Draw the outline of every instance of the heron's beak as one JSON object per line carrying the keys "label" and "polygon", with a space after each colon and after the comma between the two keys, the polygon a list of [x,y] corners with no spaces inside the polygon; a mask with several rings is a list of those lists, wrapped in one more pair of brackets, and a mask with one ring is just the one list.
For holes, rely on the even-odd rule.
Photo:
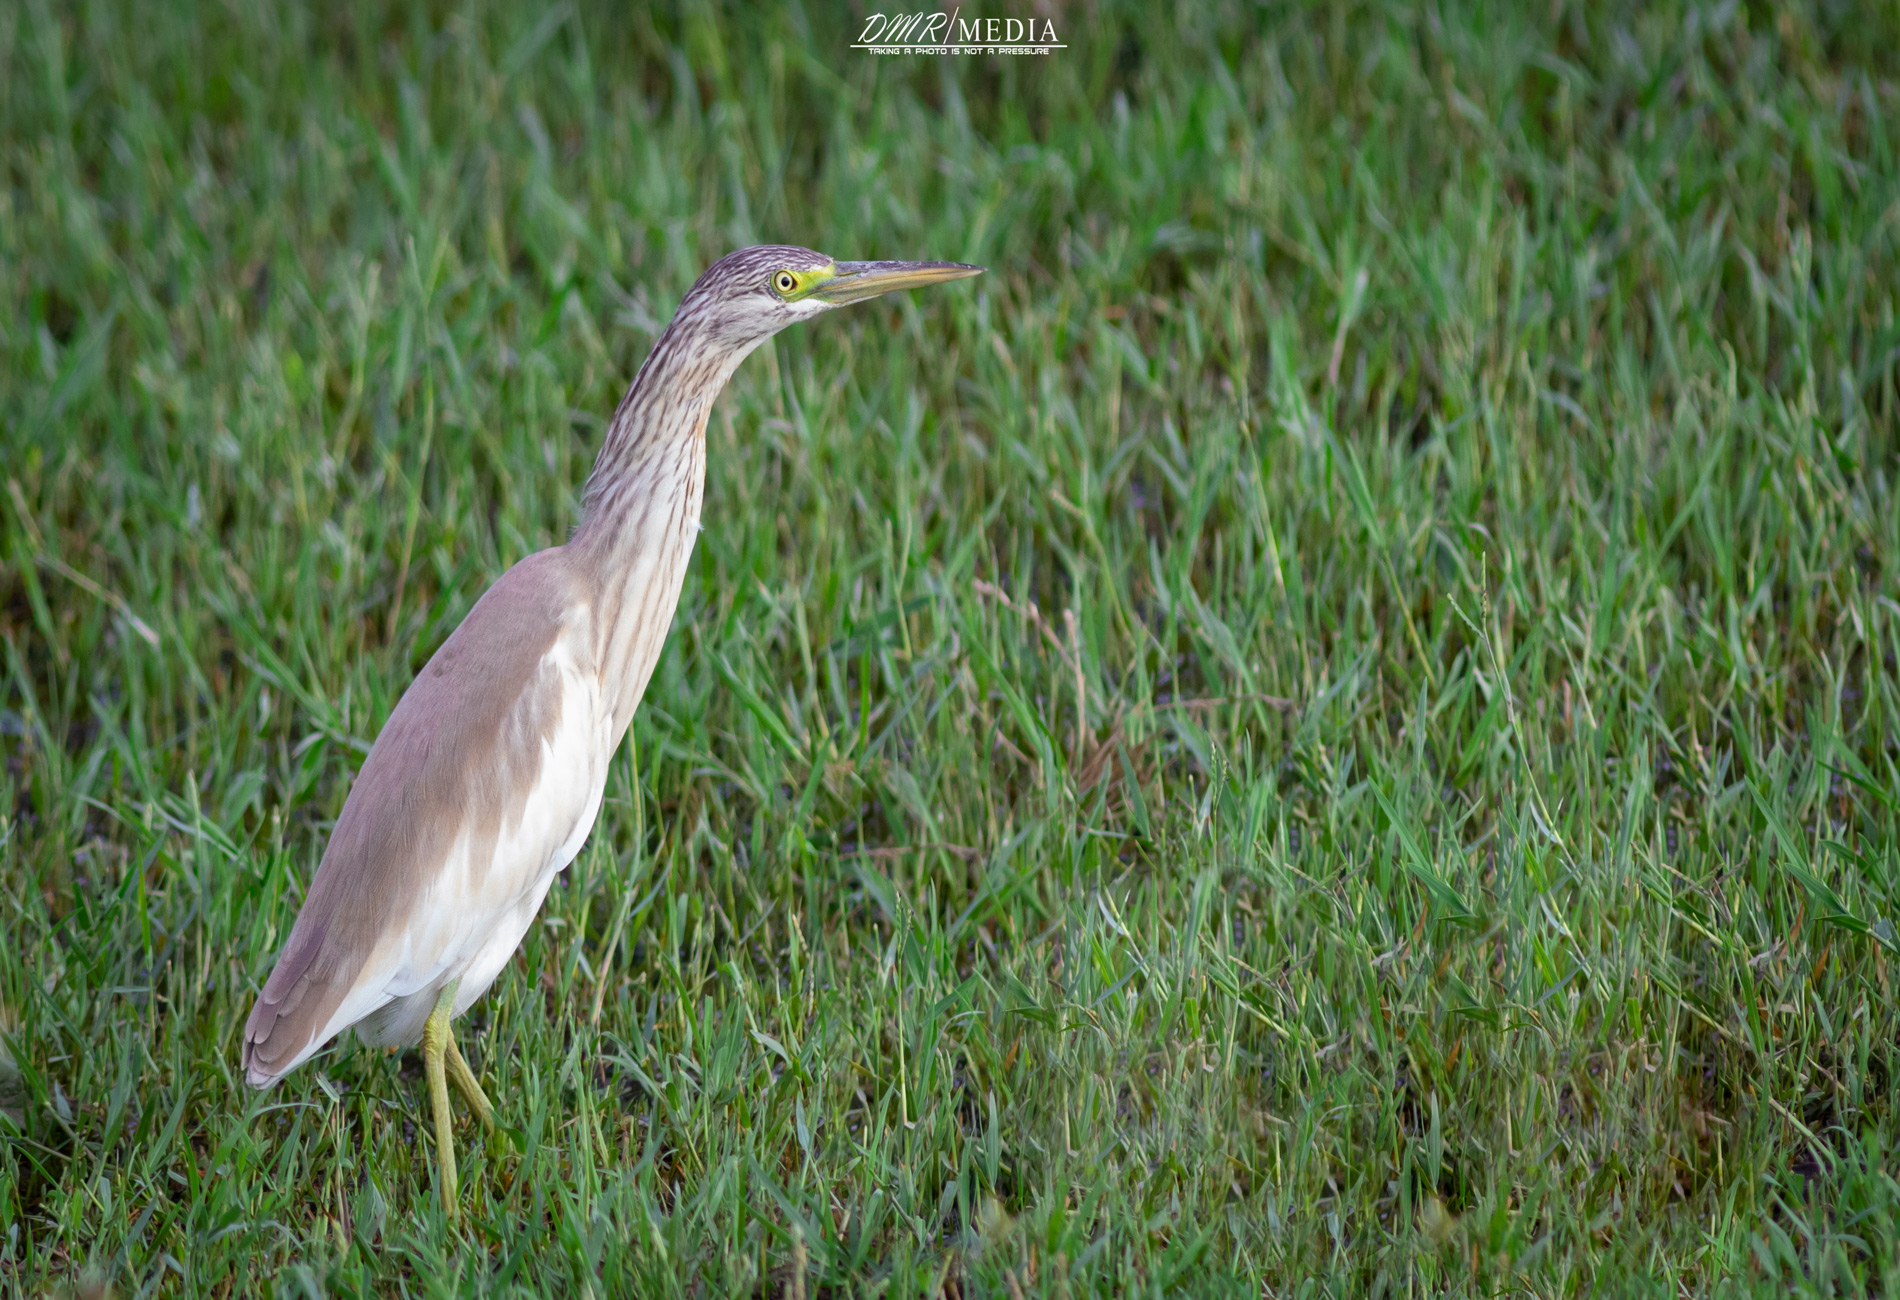
{"label": "heron's beak", "polygon": [[981,274],[985,268],[952,262],[928,261],[872,261],[868,262],[837,262],[835,277],[812,289],[810,296],[833,305],[852,303],[893,291],[952,281]]}

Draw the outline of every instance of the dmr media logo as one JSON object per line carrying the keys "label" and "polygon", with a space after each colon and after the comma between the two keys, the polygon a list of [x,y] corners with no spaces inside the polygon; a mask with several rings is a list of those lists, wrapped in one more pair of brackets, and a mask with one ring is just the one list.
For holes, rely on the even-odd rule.
{"label": "dmr media logo", "polygon": [[851,48],[878,54],[964,54],[1045,55],[1064,48],[1052,19],[1045,17],[965,17],[961,8],[947,12],[875,13],[869,15]]}

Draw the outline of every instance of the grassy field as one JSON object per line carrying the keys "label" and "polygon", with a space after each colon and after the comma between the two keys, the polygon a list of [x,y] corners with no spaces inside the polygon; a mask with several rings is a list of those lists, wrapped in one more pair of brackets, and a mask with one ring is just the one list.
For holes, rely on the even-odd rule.
{"label": "grassy field", "polygon": [[[1900,1293],[1900,934],[1900,10],[1886,3],[1128,5],[1044,9],[1070,48],[1045,58],[879,58],[850,51],[862,11],[493,3],[479,7],[21,1],[0,10],[0,1295],[691,1295],[826,1296],[1841,1294]],[[415,670],[504,567],[565,537],[606,416],[691,278],[725,250],[769,239],[852,257],[947,257],[989,265],[988,277],[799,326],[746,363],[713,416],[705,529],[666,652],[613,773],[599,827],[462,1037],[511,1134],[462,1125],[463,1226],[442,1219],[418,1060],[340,1043],[263,1097],[240,1086],[238,1038],[365,748]]]}

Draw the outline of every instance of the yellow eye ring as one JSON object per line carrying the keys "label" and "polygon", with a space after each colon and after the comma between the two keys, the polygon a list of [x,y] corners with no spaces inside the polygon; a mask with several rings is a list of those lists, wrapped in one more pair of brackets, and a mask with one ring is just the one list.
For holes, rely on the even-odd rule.
{"label": "yellow eye ring", "polygon": [[797,280],[790,271],[782,270],[775,274],[772,284],[781,295],[788,295],[794,291],[797,286]]}

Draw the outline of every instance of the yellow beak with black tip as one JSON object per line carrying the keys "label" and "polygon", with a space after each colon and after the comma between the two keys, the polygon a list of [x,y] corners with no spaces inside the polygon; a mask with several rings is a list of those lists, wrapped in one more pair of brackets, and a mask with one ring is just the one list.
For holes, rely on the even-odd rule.
{"label": "yellow beak with black tip", "polygon": [[857,302],[893,291],[936,284],[970,277],[983,273],[985,268],[972,265],[938,261],[865,261],[835,263],[835,275],[812,289],[808,296],[835,305]]}

